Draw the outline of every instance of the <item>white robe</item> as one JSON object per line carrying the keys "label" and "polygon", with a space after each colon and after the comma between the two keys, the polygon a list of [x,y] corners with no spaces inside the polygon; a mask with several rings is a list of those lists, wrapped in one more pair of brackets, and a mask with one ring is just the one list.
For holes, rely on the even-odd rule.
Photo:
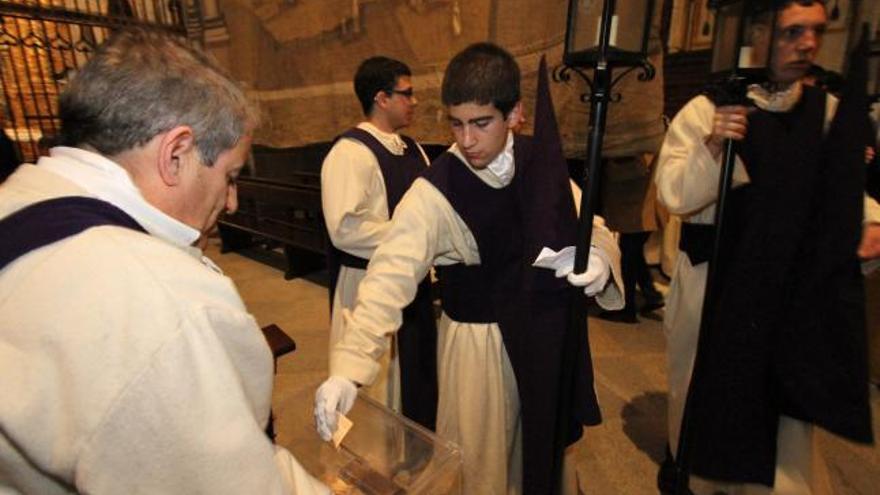
{"label": "white robe", "polygon": [[[680,215],[685,222],[713,225],[722,157],[715,160],[704,143],[711,133],[715,106],[706,96],[698,96],[687,103],[672,121],[661,150],[655,179],[659,199],[672,214]],[[682,415],[695,355],[707,273],[707,263],[694,266],[683,252],[677,258],[665,307],[664,328],[666,332],[669,394],[668,425],[671,450],[676,451]],[[775,494],[811,494],[811,427],[804,423],[782,415],[779,430]],[[731,493],[770,494],[770,489],[758,484],[738,485],[712,483],[697,479],[692,482],[692,488],[698,495],[723,489]],[[880,221],[880,205],[866,195],[865,204],[865,220]],[[748,183],[749,177],[738,156],[733,177],[733,187]],[[837,100],[829,95],[826,108],[826,129],[836,109]]]}
{"label": "white robe", "polygon": [[[354,139],[342,138],[333,146],[322,164],[321,181],[323,215],[331,241],[336,248],[358,257],[369,260],[390,226],[390,219],[384,179],[376,157],[366,145]],[[341,339],[343,326],[342,311],[353,307],[357,295],[358,287],[367,270],[341,265],[333,298],[329,344],[330,350]],[[373,384],[365,388],[365,393],[387,407],[400,411],[401,406],[399,368],[395,345],[388,343],[391,351],[380,358],[382,370]],[[363,122],[356,127],[370,133],[392,154],[402,156],[405,150],[405,145],[399,135],[381,131],[369,122]],[[419,147],[420,155],[428,162],[423,150]]]}
{"label": "white robe", "polygon": [[232,282],[191,245],[200,232],[172,219],[145,201],[123,168],[103,157],[77,148],[52,148],[52,156],[41,158],[38,166],[23,165],[0,188],[0,218],[37,201],[64,196],[93,196],[111,202],[140,223],[151,235],[113,226],[97,227],[23,255],[0,272],[0,493],[222,493],[326,494],[329,490],[307,474],[286,449],[271,445],[264,431],[269,415],[273,377],[273,357],[255,320],[246,310]]}
{"label": "white robe", "polygon": [[[330,375],[341,375],[361,384],[371,384],[382,370],[378,360],[388,349],[388,338],[401,324],[401,311],[415,296],[418,283],[434,265],[480,264],[476,241],[464,222],[441,193],[425,179],[417,179],[399,204],[386,238],[374,253],[366,276],[360,286],[358,300],[353,310],[345,310],[345,334],[331,353]],[[439,323],[438,361],[439,395],[437,434],[462,446],[464,462],[464,493],[487,495],[521,492],[521,442],[518,395],[511,365],[497,323],[464,323],[455,321],[443,314]],[[596,299],[606,309],[623,308],[617,243],[600,218],[595,218],[592,245],[611,263],[614,279]],[[500,188],[506,185],[490,169],[470,170],[491,187]]]}

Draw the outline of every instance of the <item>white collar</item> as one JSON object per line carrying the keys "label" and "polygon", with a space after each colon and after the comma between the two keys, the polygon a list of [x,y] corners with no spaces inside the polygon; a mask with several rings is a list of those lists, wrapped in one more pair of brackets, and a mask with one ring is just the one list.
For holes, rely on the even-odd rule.
{"label": "white collar", "polygon": [[513,178],[515,170],[514,156],[513,149],[514,141],[512,132],[508,132],[507,141],[504,150],[486,167],[505,185],[509,184]]}
{"label": "white collar", "polygon": [[780,113],[790,111],[798,102],[801,98],[803,90],[801,81],[797,81],[786,88],[776,91],[772,91],[760,85],[756,84],[750,85],[748,89],[748,96],[760,109],[770,112]]}
{"label": "white collar", "polygon": [[178,246],[184,247],[192,245],[201,235],[199,231],[164,213],[146,201],[128,174],[120,165],[101,155],[83,149],[59,146],[51,149],[49,157],[43,156],[38,160],[37,166],[56,174],[72,182],[96,198],[106,201],[121,209],[135,220],[150,234]]}
{"label": "white collar", "polygon": [[359,124],[357,127],[368,132],[376,138],[392,154],[400,156],[404,154],[407,146],[399,134],[395,133],[389,133],[381,130],[370,122],[366,121]]}
{"label": "white collar", "polygon": [[449,152],[453,153],[457,157],[481,178],[493,185],[499,187],[506,187],[512,180],[515,173],[514,140],[512,132],[508,132],[507,141],[504,150],[495,157],[495,159],[482,169],[475,169],[469,164],[456,143],[449,148]]}

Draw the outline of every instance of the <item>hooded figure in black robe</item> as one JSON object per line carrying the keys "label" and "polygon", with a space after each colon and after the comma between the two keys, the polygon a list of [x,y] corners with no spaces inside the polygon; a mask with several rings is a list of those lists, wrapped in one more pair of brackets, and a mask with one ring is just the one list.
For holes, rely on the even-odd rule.
{"label": "hooded figure in black robe", "polygon": [[856,253],[862,230],[864,179],[864,145],[868,129],[864,49],[853,58],[848,80],[829,130],[823,139],[825,94],[806,86],[801,100],[790,112],[776,113],[757,110],[749,116],[747,138],[737,144],[737,153],[743,160],[752,182],[732,192],[724,225],[717,294],[712,305],[709,343],[700,359],[705,362],[691,380],[697,399],[689,403],[691,418],[690,433],[692,470],[695,474],[717,480],[773,485],[779,417],[784,415],[816,425],[856,442],[873,442],[868,394],[864,291]]}

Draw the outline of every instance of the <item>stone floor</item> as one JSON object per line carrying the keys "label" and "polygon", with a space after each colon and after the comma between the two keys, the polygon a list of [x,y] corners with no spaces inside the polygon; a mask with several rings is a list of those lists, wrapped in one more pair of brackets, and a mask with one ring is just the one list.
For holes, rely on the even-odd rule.
{"label": "stone floor", "polygon": [[[591,342],[598,392],[604,415],[604,423],[589,430],[576,446],[579,478],[586,494],[593,495],[624,494],[654,494],[657,465],[662,456],[665,439],[665,342],[658,316],[642,319],[636,326],[590,319]],[[298,349],[278,361],[273,407],[277,418],[278,442],[283,445],[296,445],[300,452],[320,448],[312,428],[311,410],[314,391],[327,374],[328,301],[323,274],[285,281],[278,266],[278,259],[259,252],[220,254],[216,240],[212,240],[207,252],[237,284],[244,300],[261,325],[276,323],[295,339]],[[853,445],[821,432],[816,439],[819,460],[816,472],[828,479],[833,495],[880,494],[880,448]],[[875,431],[880,421],[880,395],[872,386],[872,399]]]}

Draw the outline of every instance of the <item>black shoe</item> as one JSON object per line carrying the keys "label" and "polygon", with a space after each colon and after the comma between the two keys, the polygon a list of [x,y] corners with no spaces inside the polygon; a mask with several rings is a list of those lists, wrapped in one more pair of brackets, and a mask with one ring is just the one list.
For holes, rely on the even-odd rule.
{"label": "black shoe", "polygon": [[[665,457],[659,468],[657,476],[657,487],[661,495],[675,495],[677,487],[677,482],[679,474],[678,469],[667,444],[666,449]],[[686,495],[693,495],[693,492],[689,489],[685,490]]]}
{"label": "black shoe", "polygon": [[640,323],[635,313],[627,310],[615,310],[613,311],[603,311],[598,314],[597,317],[604,320],[622,323],[631,324]]}

